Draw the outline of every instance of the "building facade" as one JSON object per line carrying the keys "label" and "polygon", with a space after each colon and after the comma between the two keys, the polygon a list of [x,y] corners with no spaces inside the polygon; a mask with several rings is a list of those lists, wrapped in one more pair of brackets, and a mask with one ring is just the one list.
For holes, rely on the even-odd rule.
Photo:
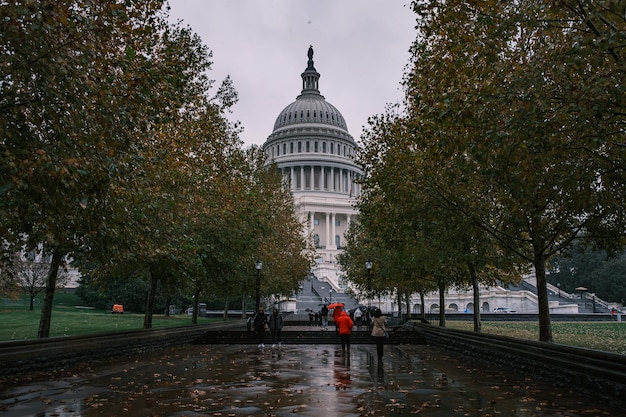
{"label": "building facade", "polygon": [[344,245],[344,234],[357,213],[353,206],[354,198],[359,195],[360,187],[355,181],[362,173],[352,159],[358,146],[349,132],[344,118],[338,109],[327,101],[320,93],[319,85],[320,75],[314,67],[313,50],[309,47],[307,67],[302,74],[302,90],[295,100],[281,111],[276,119],[273,130],[263,145],[268,161],[276,163],[293,195],[297,214],[306,228],[307,234],[316,248],[316,262],[311,271],[317,279],[328,284],[334,291],[343,292],[348,287],[336,261],[336,257]]}

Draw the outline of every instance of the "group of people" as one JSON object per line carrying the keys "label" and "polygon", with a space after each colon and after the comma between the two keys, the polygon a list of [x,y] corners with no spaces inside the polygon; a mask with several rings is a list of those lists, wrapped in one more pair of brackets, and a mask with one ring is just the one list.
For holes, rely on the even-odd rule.
{"label": "group of people", "polygon": [[[258,347],[261,348],[265,347],[265,335],[267,330],[269,330],[273,348],[278,342],[278,347],[282,347],[282,339],[281,334],[284,324],[283,318],[275,307],[269,317],[264,313],[264,309],[261,307],[252,320],[253,326],[258,338]],[[363,315],[360,309],[357,308],[354,313],[354,321],[350,316],[342,307],[336,307],[333,312],[333,317],[343,352],[350,353],[350,345],[352,329],[356,326],[360,326]],[[378,361],[381,361],[383,356],[383,349],[384,341],[387,336],[386,322],[380,310],[376,309],[373,314],[371,322],[371,335],[376,345]],[[327,330],[328,324],[328,317],[329,309],[325,304],[320,312],[322,320],[322,327]]]}
{"label": "group of people", "polygon": [[284,323],[282,315],[281,316],[275,307],[268,319],[263,307],[260,307],[258,312],[254,316],[252,322],[253,326],[258,338],[258,348],[265,348],[265,334],[268,329],[271,335],[272,347],[275,348],[278,342],[278,347],[282,347],[282,338],[281,334]]}

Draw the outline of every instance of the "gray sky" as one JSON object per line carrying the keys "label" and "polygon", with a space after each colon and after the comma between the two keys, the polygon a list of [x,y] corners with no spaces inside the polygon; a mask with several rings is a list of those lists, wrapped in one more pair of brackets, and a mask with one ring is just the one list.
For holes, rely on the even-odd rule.
{"label": "gray sky", "polygon": [[244,128],[242,138],[246,146],[253,144],[261,145],[272,132],[274,121],[283,108],[295,100],[302,87],[300,75],[307,66],[307,52],[309,45],[313,45],[315,67],[320,74],[320,91],[327,101],[337,107],[346,120],[351,135],[358,141],[369,116],[384,112],[387,103],[401,102],[403,94],[400,84],[405,67],[409,61],[409,48],[415,37],[415,17],[410,8],[410,0],[170,0],[172,20],[182,20],[196,32],[213,53],[213,69],[208,75],[219,83],[229,74],[239,95],[239,102],[234,106],[231,120],[240,120]]}

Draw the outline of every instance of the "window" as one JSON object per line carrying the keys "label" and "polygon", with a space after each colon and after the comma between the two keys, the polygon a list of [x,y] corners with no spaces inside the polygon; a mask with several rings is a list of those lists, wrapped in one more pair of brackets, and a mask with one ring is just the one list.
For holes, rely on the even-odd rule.
{"label": "window", "polygon": [[341,236],[337,235],[335,237],[335,244],[338,249],[341,248],[340,241],[340,237]]}
{"label": "window", "polygon": [[319,219],[314,219],[314,225],[319,225]]}
{"label": "window", "polygon": [[330,153],[333,154],[334,152],[334,143],[331,143],[330,146]]}
{"label": "window", "polygon": [[290,144],[290,153],[292,153],[293,155],[294,151],[294,144],[292,141]]}
{"label": "window", "polygon": [[341,225],[340,223],[342,222],[338,219],[336,219],[335,222],[335,226],[339,226]]}
{"label": "window", "polygon": [[322,152],[325,153],[326,153],[326,142],[323,142],[322,145]]}
{"label": "window", "polygon": [[300,142],[298,142],[298,153],[301,153],[302,151],[302,143]]}
{"label": "window", "polygon": [[310,143],[308,140],[306,143],[306,152],[310,152]]}
{"label": "window", "polygon": [[314,238],[314,244],[315,248],[319,248],[320,246],[320,238],[318,234],[315,234],[313,240]]}
{"label": "window", "polygon": [[286,154],[286,143],[283,143],[283,154]]}
{"label": "window", "polygon": [[314,143],[314,152],[318,152],[318,143],[316,140]]}

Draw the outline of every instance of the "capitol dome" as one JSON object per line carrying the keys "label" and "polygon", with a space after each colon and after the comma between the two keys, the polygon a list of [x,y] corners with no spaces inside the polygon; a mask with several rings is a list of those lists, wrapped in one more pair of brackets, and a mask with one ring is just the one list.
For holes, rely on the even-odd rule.
{"label": "capitol dome", "polygon": [[337,127],[343,130],[347,133],[347,126],[345,120],[337,108],[326,101],[319,91],[319,82],[320,74],[315,70],[313,59],[313,49],[309,46],[308,55],[308,62],[307,67],[301,75],[302,79],[302,91],[295,101],[288,105],[281,111],[276,120],[274,126],[274,132],[280,129],[294,125],[311,124],[319,124]]}
{"label": "capitol dome", "polygon": [[337,108],[326,101],[322,95],[318,94],[310,94],[306,93],[298,97],[297,100],[285,107],[278,116],[274,125],[274,131],[284,127],[299,124],[314,123],[331,125],[347,131],[347,126],[345,120]]}

